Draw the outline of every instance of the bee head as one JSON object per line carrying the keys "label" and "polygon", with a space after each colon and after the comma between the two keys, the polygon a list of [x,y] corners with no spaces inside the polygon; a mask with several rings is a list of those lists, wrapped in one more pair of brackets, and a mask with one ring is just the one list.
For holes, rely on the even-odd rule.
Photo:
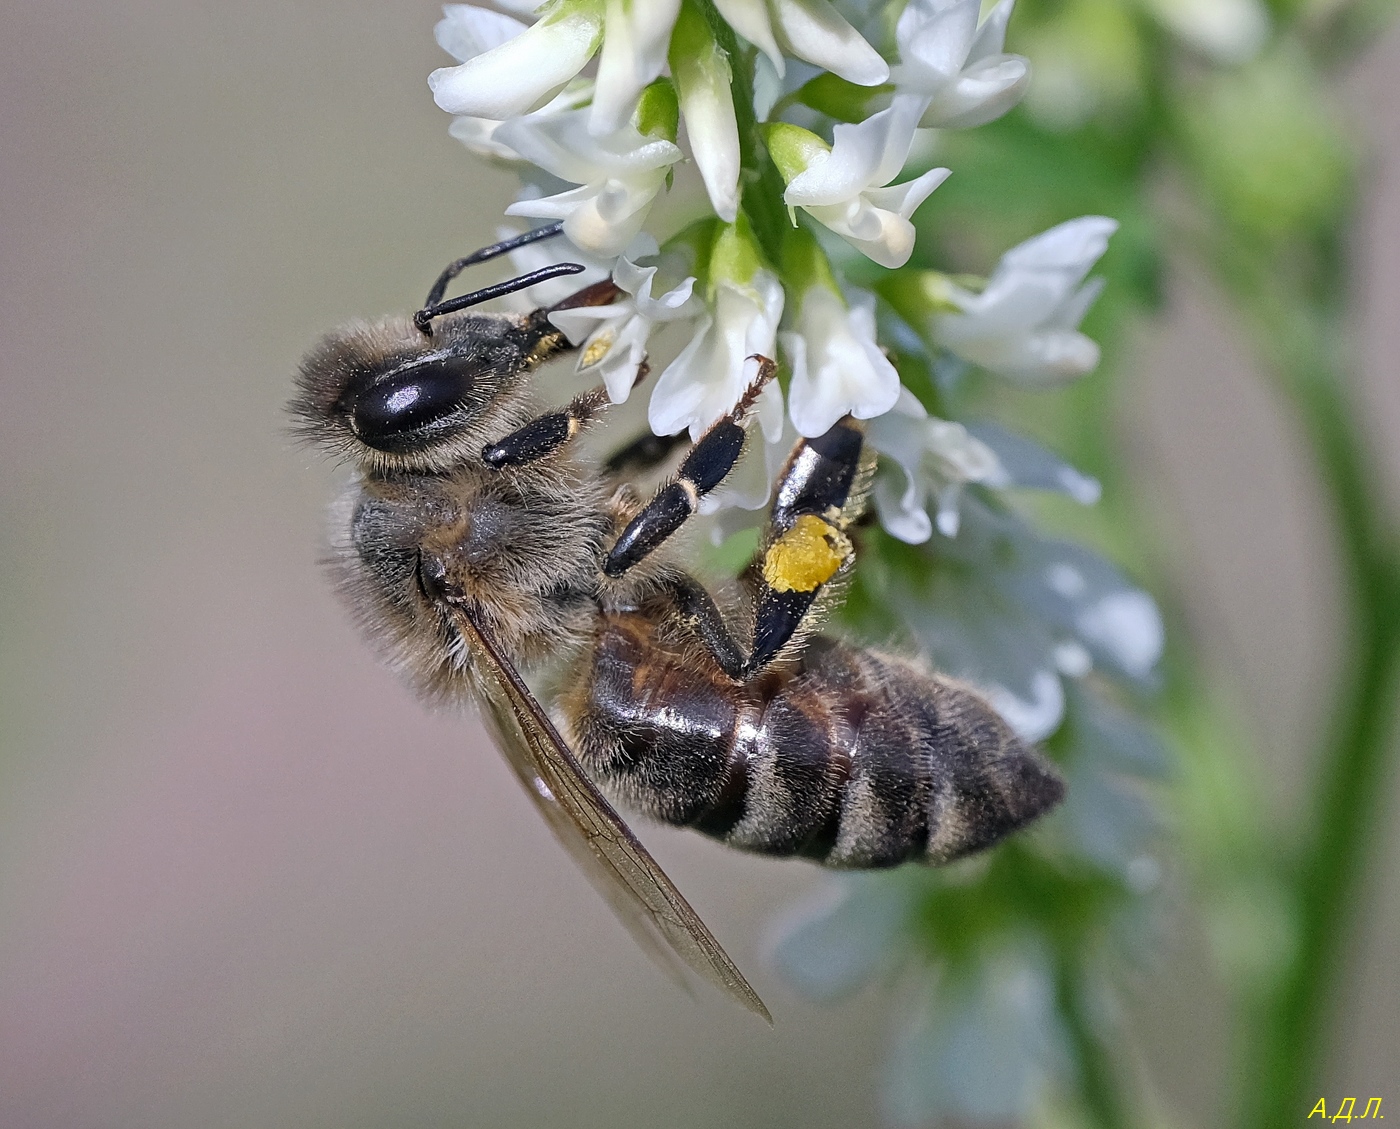
{"label": "bee head", "polygon": [[561,336],[541,313],[523,317],[502,314],[458,313],[438,318],[429,337],[408,317],[351,323],[328,334],[303,360],[297,378],[298,394],[289,407],[302,434],[369,469],[435,471],[480,456],[481,448],[508,429],[526,395],[522,376],[564,345]]}

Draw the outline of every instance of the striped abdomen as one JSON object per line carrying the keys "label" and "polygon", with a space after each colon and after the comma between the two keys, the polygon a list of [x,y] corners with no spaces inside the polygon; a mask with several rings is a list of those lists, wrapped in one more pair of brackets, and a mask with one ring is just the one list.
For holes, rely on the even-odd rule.
{"label": "striped abdomen", "polygon": [[604,616],[586,675],[564,704],[580,757],[598,779],[631,806],[669,823],[690,826],[739,848],[776,855],[803,855],[837,867],[881,867],[912,860],[943,862],[990,845],[1055,805],[1064,787],[1047,760],[1016,737],[979,695],[960,684],[928,674],[906,661],[821,638],[811,639],[796,670],[761,676],[743,687],[730,682],[701,648],[675,648],[657,643],[652,622],[639,614]]}

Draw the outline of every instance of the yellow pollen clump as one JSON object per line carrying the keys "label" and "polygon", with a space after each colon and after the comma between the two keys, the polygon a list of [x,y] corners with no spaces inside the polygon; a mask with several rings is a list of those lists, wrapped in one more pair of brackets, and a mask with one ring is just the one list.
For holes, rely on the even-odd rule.
{"label": "yellow pollen clump", "polygon": [[832,577],[850,553],[850,544],[841,533],[827,522],[813,515],[802,515],[765,553],[762,570],[764,581],[775,591],[811,591]]}
{"label": "yellow pollen clump", "polygon": [[616,338],[615,332],[610,329],[596,335],[587,345],[582,355],[579,367],[586,368],[596,364],[601,361],[613,344]]}

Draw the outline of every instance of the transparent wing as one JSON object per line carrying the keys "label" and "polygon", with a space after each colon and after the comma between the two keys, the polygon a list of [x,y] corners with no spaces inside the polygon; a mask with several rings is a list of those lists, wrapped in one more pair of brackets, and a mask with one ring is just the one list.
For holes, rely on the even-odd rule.
{"label": "transparent wing", "polygon": [[772,1024],[771,1015],[748,982],[673,883],[582,770],[570,749],[511,663],[503,655],[489,630],[459,605],[453,609],[460,630],[476,661],[489,718],[498,744],[552,830],[639,943],[674,979],[685,986],[684,965],[726,991],[736,1000]]}

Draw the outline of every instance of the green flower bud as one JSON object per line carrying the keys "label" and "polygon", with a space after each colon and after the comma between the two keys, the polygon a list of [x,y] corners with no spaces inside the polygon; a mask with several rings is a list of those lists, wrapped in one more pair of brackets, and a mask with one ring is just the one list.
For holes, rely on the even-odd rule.
{"label": "green flower bud", "polygon": [[670,80],[663,77],[653,82],[643,90],[633,117],[633,123],[638,132],[645,136],[659,137],[672,142],[677,140],[679,116],[679,103],[675,89]]}
{"label": "green flower bud", "polygon": [[817,134],[798,126],[782,122],[764,124],[761,129],[770,155],[787,184],[809,167],[818,154],[830,153],[830,148]]}

